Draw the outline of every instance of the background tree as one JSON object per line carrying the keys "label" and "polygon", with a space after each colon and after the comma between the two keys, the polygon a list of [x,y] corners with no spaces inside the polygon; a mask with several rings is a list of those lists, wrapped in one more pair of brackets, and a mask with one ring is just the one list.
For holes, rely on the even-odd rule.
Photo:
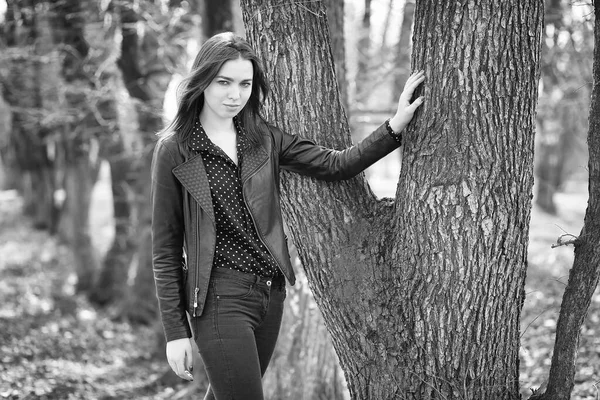
{"label": "background tree", "polygon": [[[413,66],[427,71],[426,105],[405,137],[404,159],[396,202],[377,201],[361,178],[331,185],[283,174],[284,210],[310,284],[333,338],[353,398],[432,398],[440,396],[506,399],[518,398],[519,315],[523,299],[533,155],[533,119],[536,103],[542,4],[513,1],[494,6],[466,1],[462,4],[416,3]],[[330,54],[319,44],[329,42],[323,16],[325,12],[320,3],[286,4],[268,1],[241,1],[249,39],[259,48],[274,88],[268,114],[284,129],[334,148],[349,145],[347,125],[337,97]],[[292,94],[286,86],[289,79],[299,83]],[[320,60],[308,65],[301,60]]]}
{"label": "background tree", "polygon": [[584,321],[600,276],[600,46],[600,2],[596,1],[594,5],[595,16],[593,66],[593,86],[591,104],[589,108],[589,129],[587,138],[589,153],[589,199],[584,221],[584,226],[579,236],[565,235],[562,239],[563,244],[573,244],[575,248],[575,258],[564,294],[557,326],[555,343],[547,390],[542,395],[530,397],[542,400],[570,400],[574,384],[574,380],[581,327]]}
{"label": "background tree", "polygon": [[361,27],[360,25],[359,38],[357,45],[358,57],[357,70],[355,80],[356,91],[355,100],[359,102],[364,95],[368,87],[368,83],[371,53],[371,0],[364,0],[364,8]]}
{"label": "background tree", "polygon": [[415,0],[405,0],[402,12],[401,28],[399,31],[399,38],[395,50],[393,91],[392,92],[392,102],[399,98],[399,97],[402,92],[404,85],[410,74],[410,60],[412,37],[413,20],[415,7]]}
{"label": "background tree", "polygon": [[[116,106],[111,86],[105,86],[110,69],[102,69],[101,64],[106,61],[106,51],[98,51],[99,57],[93,53],[86,35],[86,26],[88,22],[100,20],[100,11],[92,2],[73,0],[50,0],[49,5],[49,17],[55,45],[59,52],[61,63],[60,74],[62,82],[62,107],[65,111],[62,130],[57,140],[56,158],[60,160],[59,185],[65,192],[60,221],[60,232],[72,248],[77,275],[77,291],[88,291],[95,286],[95,275],[99,268],[99,259],[93,246],[90,229],[90,209],[92,189],[96,181],[100,162],[100,142],[110,137],[116,125]],[[114,34],[114,30],[108,29],[107,38]]]}
{"label": "background tree", "polygon": [[536,165],[536,185],[535,202],[546,212],[553,214],[557,212],[554,196],[569,176],[582,167],[579,163],[573,165],[572,160],[578,158],[571,155],[581,153],[586,128],[585,119],[586,105],[589,100],[589,89],[586,83],[591,81],[591,69],[588,62],[592,57],[592,43],[591,32],[587,27],[586,21],[574,16],[585,4],[573,5],[569,2],[562,0],[545,0],[545,24],[542,43],[541,74],[541,89],[537,117],[536,153],[538,153]]}
{"label": "background tree", "polygon": [[54,195],[57,188],[54,171],[56,161],[50,148],[56,148],[54,131],[61,128],[59,60],[58,53],[52,42],[52,35],[47,15],[48,3],[43,1],[37,2],[30,0],[8,0],[3,28],[2,51],[3,55],[0,59],[3,97],[12,109],[12,130],[3,133],[3,161],[11,166],[22,176],[16,187],[24,197],[24,212],[32,217],[35,227],[56,232],[58,223],[57,216],[58,207]]}

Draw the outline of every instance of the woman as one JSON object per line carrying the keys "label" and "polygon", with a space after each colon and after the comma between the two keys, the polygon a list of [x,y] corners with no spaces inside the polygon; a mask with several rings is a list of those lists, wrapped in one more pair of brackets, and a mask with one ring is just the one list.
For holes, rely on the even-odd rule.
{"label": "woman", "polygon": [[281,324],[286,280],[293,285],[295,280],[289,257],[281,216],[278,177],[280,168],[326,180],[338,180],[351,178],[400,145],[401,133],[424,98],[409,102],[414,90],[424,79],[423,72],[413,74],[408,80],[394,116],[360,143],[343,151],[327,149],[296,136],[290,135],[267,123],[260,115],[261,105],[268,92],[268,86],[259,60],[247,42],[231,33],[223,33],[210,38],[199,51],[190,74],[184,81],[176,115],[173,121],[161,134],[155,149],[152,168],[153,236],[153,267],[162,320],[167,341],[166,351],[169,364],[175,373],[184,379],[192,380],[192,332],[211,383],[204,399],[263,399],[261,380],[273,352]]}

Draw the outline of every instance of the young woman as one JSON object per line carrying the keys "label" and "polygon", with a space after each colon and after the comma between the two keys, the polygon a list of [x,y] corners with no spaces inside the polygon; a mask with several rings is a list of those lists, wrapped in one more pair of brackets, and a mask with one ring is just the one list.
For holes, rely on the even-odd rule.
{"label": "young woman", "polygon": [[183,379],[192,380],[192,335],[197,343],[210,383],[205,399],[230,400],[263,400],[261,379],[269,363],[278,336],[283,310],[286,280],[293,285],[295,280],[284,235],[278,187],[280,168],[326,180],[338,180],[351,178],[399,146],[402,132],[423,100],[422,96],[410,104],[413,91],[424,79],[423,71],[413,74],[408,80],[400,98],[396,114],[361,142],[343,151],[328,150],[300,137],[285,133],[265,121],[260,115],[261,105],[269,90],[259,59],[245,40],[230,33],[222,33],[207,40],[198,53],[190,75],[184,80],[175,118],[161,134],[154,153],[152,169],[152,201],[153,267],[162,320],[167,342],[167,359],[173,371]]}

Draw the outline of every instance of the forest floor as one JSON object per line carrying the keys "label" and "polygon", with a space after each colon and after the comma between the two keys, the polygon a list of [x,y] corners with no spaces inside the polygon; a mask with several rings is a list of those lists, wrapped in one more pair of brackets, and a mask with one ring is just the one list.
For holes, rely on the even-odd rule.
{"label": "forest floor", "polygon": [[[30,221],[21,215],[21,200],[14,192],[0,192],[0,399],[177,399],[187,384],[182,382],[174,385],[165,383],[167,367],[163,354],[155,354],[156,334],[154,328],[134,326],[113,319],[114,310],[98,310],[91,306],[84,297],[74,294],[73,267],[68,249],[55,238],[33,228]],[[586,189],[580,185],[557,195],[558,216],[550,216],[534,208],[532,213],[529,267],[526,286],[527,296],[522,314],[521,363],[520,385],[524,399],[529,398],[530,389],[542,386],[548,374],[559,307],[573,257],[573,247],[550,247],[562,233],[578,234],[582,226],[587,196]],[[575,388],[572,399],[600,399],[600,295],[596,292],[582,331]],[[106,220],[106,215],[94,215],[94,225]]]}

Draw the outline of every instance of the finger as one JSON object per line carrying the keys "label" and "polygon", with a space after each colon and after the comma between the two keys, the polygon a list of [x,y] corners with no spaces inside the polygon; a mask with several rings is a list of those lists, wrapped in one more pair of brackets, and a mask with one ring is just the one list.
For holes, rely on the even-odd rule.
{"label": "finger", "polygon": [[185,368],[184,373],[188,379],[193,380],[192,369],[193,371],[193,358],[190,350],[186,348],[184,356],[184,364]]}
{"label": "finger", "polygon": [[424,97],[422,96],[418,98],[408,107],[407,111],[413,113],[414,113],[417,108],[422,105],[424,101]]}
{"label": "finger", "polygon": [[424,71],[420,70],[422,71],[413,72],[409,77],[407,80],[406,85],[407,85],[420,78],[420,77],[424,77]]}
{"label": "finger", "polygon": [[406,86],[401,96],[402,97],[403,96],[409,100],[412,96],[417,87],[424,81],[424,77],[423,77],[418,78],[418,79]]}
{"label": "finger", "polygon": [[410,90],[414,91],[415,88],[419,85],[425,80],[425,76],[423,75],[418,75],[420,76],[415,76],[415,79],[410,81],[407,81],[407,83],[405,87],[405,90]]}
{"label": "finger", "polygon": [[184,353],[184,357],[180,357],[176,364],[177,364],[177,375],[183,379],[188,380],[192,380],[193,378],[189,376],[189,372],[186,371],[185,362],[184,364],[185,359],[185,355]]}

